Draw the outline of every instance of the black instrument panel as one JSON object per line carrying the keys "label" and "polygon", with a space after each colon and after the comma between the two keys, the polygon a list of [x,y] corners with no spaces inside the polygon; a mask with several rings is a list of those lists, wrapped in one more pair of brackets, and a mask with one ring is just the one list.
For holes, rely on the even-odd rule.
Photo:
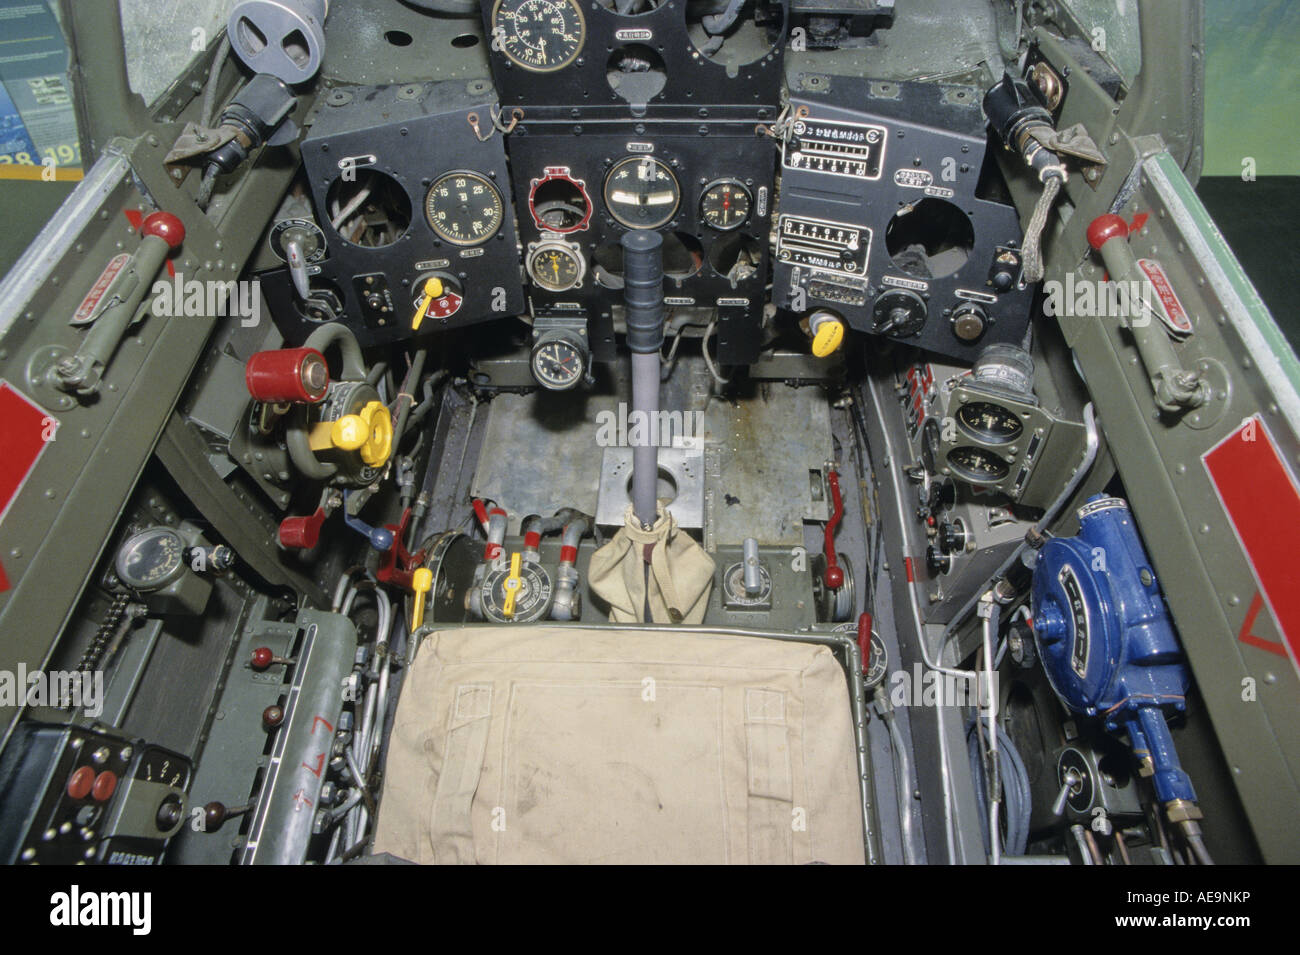
{"label": "black instrument panel", "polygon": [[[339,87],[325,95],[301,148],[316,214],[316,238],[308,264],[314,297],[304,303],[283,269],[264,276],[273,312],[287,340],[300,340],[320,321],[343,320],[365,345],[399,341],[507,316],[527,314],[580,332],[596,361],[614,360],[622,293],[620,236],[630,229],[652,229],[664,235],[665,306],[711,312],[716,321],[716,354],[724,364],[755,363],[765,342],[819,308],[837,313],[854,330],[900,341],[965,362],[991,343],[1022,341],[1034,292],[1021,281],[1020,225],[1014,208],[986,190],[986,179],[997,178],[976,88],[925,83],[890,83],[829,74],[784,73],[788,11],[784,2],[747,2],[732,21],[725,12],[698,17],[677,0],[480,0],[491,78],[405,87]],[[412,327],[420,292],[432,277],[447,291]],[[270,234],[276,250],[305,227],[286,218]]]}
{"label": "black instrument panel", "polygon": [[[774,141],[757,133],[753,123],[680,124],[623,122],[585,124],[579,132],[569,123],[523,122],[508,139],[512,177],[527,268],[532,281],[527,294],[533,314],[581,314],[588,319],[592,351],[599,361],[615,357],[613,313],[623,302],[621,235],[632,227],[656,229],[664,234],[665,294],[667,306],[718,308],[718,348],[724,362],[756,361],[767,273],[776,151]],[[724,229],[710,223],[708,208],[721,206],[719,183],[725,183],[736,201],[728,206]]]}

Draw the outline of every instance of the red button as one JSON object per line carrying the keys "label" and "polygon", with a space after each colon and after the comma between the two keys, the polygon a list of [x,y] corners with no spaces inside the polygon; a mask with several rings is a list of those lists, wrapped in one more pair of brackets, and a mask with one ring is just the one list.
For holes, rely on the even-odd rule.
{"label": "red button", "polygon": [[115,773],[105,770],[95,777],[91,790],[91,794],[95,801],[104,802],[111,798],[115,790],[118,781]]}
{"label": "red button", "polygon": [[69,777],[67,792],[70,797],[75,800],[81,800],[90,794],[95,777],[95,772],[90,766],[82,766]]}

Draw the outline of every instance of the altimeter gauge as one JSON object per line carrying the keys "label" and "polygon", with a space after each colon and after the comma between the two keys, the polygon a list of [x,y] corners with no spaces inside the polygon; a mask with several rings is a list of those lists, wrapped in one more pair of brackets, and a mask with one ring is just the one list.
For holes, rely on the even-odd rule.
{"label": "altimeter gauge", "polygon": [[586,25],[578,0],[497,0],[491,18],[494,49],[500,50],[512,63],[530,72],[547,73],[559,70],[573,63],[582,51],[586,35]]}
{"label": "altimeter gauge", "polygon": [[426,195],[425,213],[430,226],[441,239],[457,246],[472,246],[481,244],[498,233],[504,218],[504,205],[500,194],[494,185],[478,173],[458,171],[440,176],[430,187]]}

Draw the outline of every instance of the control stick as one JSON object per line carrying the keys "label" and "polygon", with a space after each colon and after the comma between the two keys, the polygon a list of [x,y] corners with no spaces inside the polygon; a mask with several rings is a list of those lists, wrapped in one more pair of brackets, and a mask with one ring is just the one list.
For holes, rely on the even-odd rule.
{"label": "control stick", "polygon": [[632,409],[645,423],[642,441],[633,444],[632,504],[634,517],[646,530],[653,526],[657,517],[658,462],[655,424],[659,417],[661,351],[664,335],[663,262],[662,237],[659,233],[646,230],[633,230],[623,235],[627,343],[632,354]]}

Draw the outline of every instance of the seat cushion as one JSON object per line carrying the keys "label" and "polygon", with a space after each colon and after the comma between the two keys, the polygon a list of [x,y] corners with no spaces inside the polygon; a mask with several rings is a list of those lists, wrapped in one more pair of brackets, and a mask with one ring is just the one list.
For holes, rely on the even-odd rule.
{"label": "seat cushion", "polygon": [[829,648],[808,643],[724,634],[538,626],[463,628],[428,636],[404,684],[389,749],[375,849],[423,863],[860,863],[864,861],[861,799],[847,680]]}

